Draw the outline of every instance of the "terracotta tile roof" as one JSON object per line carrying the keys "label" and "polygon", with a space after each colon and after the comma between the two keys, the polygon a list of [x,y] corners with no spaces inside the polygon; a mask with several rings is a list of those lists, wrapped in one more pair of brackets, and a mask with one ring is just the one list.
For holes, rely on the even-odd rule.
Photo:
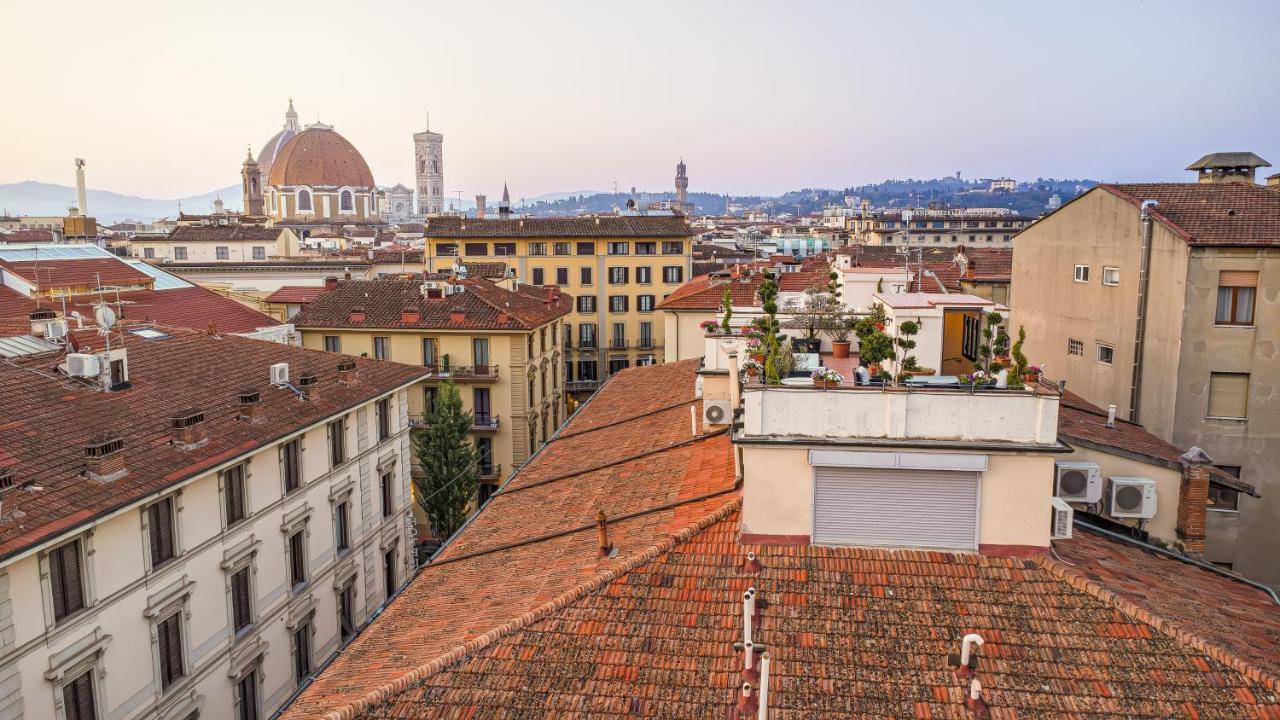
{"label": "terracotta tile roof", "polygon": [[[557,290],[521,284],[518,290],[507,290],[488,280],[470,279],[461,282],[466,291],[434,299],[423,298],[420,281],[386,279],[367,281],[342,281],[336,289],[319,296],[290,321],[298,328],[442,328],[504,330],[528,330],[571,312],[574,298]],[[418,322],[402,323],[402,310],[415,307],[419,312]],[[352,310],[364,309],[364,319],[352,322]],[[545,302],[550,290],[557,299],[550,303]]]}
{"label": "terracotta tile roof", "polygon": [[425,225],[425,235],[430,238],[444,238],[565,237],[659,237],[688,238],[694,235],[685,218],[676,216],[623,216],[604,215],[595,217],[501,219],[482,219],[451,217],[431,217]]}
{"label": "terracotta tile roof", "polygon": [[1280,192],[1261,185],[1232,183],[1133,183],[1129,184],[1102,184],[1097,187],[1123,198],[1138,206],[1146,199],[1158,200],[1158,204],[1152,211],[1156,218],[1182,236],[1190,245],[1263,246],[1280,245]]}
{"label": "terracotta tile roof", "polygon": [[373,251],[370,259],[376,263],[404,263],[421,265],[424,261],[424,250],[420,248],[404,248],[380,248]]}
{"label": "terracotta tile roof", "polygon": [[186,225],[175,227],[168,237],[170,242],[227,242],[250,241],[275,242],[286,228],[278,227],[269,228],[236,224],[230,225]]}
{"label": "terracotta tile roof", "polygon": [[[194,286],[156,291],[144,290],[121,292],[119,296],[121,321],[126,324],[145,324],[154,323],[203,331],[213,324],[218,331],[232,333],[246,333],[261,328],[280,324],[277,320],[247,306],[203,288]],[[62,301],[43,300],[38,302],[6,287],[0,287],[0,324],[6,333],[25,327],[30,330],[28,314],[39,307],[63,312]],[[96,293],[68,297],[65,309],[68,314],[74,311],[91,320],[97,299]],[[112,293],[111,300],[116,300],[116,294]]]}
{"label": "terracotta tile roof", "polygon": [[315,123],[291,138],[279,149],[270,163],[269,178],[264,180],[271,186],[293,186],[330,187],[349,186],[355,188],[372,189],[377,188],[367,162],[349,141],[330,127]]}
{"label": "terracotta tile roof", "polygon": [[[696,277],[675,290],[660,302],[657,307],[664,310],[718,310],[721,304],[725,285],[729,284],[734,306],[748,306],[760,304],[756,293],[764,278],[759,272],[749,275],[736,278],[716,278],[714,284],[710,276]],[[783,292],[801,292],[810,287],[825,287],[829,281],[827,271],[799,271],[790,273],[778,273],[779,290]]]}
{"label": "terracotta tile roof", "polygon": [[468,277],[476,278],[501,279],[507,276],[510,266],[503,262],[497,261],[495,262],[465,262],[461,264],[466,268]]}
{"label": "terracotta tile roof", "polygon": [[264,301],[268,303],[285,304],[306,304],[312,302],[317,297],[325,292],[325,288],[321,286],[309,286],[287,285],[281,287],[266,297]]}
{"label": "terracotta tile roof", "polygon": [[30,229],[21,229],[10,231],[0,231],[0,242],[17,243],[44,243],[56,241],[56,235],[52,230]]}
{"label": "terracotta tile roof", "polygon": [[5,272],[12,272],[42,289],[67,287],[126,286],[151,286],[154,282],[152,277],[115,258],[106,258],[45,260],[35,261],[14,261],[0,260],[0,267]]}
{"label": "terracotta tile roof", "polygon": [[[57,354],[36,355],[0,365],[0,392],[8,399],[0,410],[0,456],[20,483],[33,482],[44,490],[5,499],[6,511],[15,507],[25,513],[18,522],[0,523],[0,558],[79,526],[215,466],[414,380],[426,372],[423,368],[382,361],[352,358],[281,344],[160,326],[169,337],[149,341],[124,331],[131,388],[102,393],[78,380],[56,375]],[[109,482],[99,482],[82,475],[86,445],[106,434],[123,438],[126,476]],[[205,412],[209,442],[192,450],[170,444],[170,417],[191,407]],[[319,401],[300,402],[291,391],[268,385],[269,365],[288,361],[295,376],[309,370],[319,376]],[[253,424],[237,419],[239,391],[260,391],[263,423]],[[351,385],[337,383],[336,364],[342,358],[357,363],[358,381]],[[95,330],[77,334],[81,351],[102,348]]]}

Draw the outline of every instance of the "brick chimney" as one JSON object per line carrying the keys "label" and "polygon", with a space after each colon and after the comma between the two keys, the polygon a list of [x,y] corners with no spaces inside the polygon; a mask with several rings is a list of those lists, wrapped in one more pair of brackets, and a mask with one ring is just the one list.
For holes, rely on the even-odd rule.
{"label": "brick chimney", "polygon": [[464,324],[466,319],[465,313],[460,311],[450,311],[449,322],[452,324]]}
{"label": "brick chimney", "polygon": [[1209,477],[1212,459],[1204,450],[1193,446],[1180,457],[1183,467],[1183,471],[1178,506],[1176,531],[1187,553],[1194,556],[1200,556],[1205,550],[1205,528],[1208,499]]}
{"label": "brick chimney", "polygon": [[85,463],[85,470],[90,479],[99,482],[107,482],[120,478],[127,474],[123,450],[124,444],[123,438],[116,436],[105,436],[91,442],[84,447]]}
{"label": "brick chimney", "polygon": [[189,409],[173,415],[170,420],[173,444],[183,449],[192,449],[200,446],[207,442],[208,438],[204,412],[197,409]]}
{"label": "brick chimney", "polygon": [[327,276],[324,280],[324,290],[329,291],[336,289],[338,285],[339,281],[336,276]]}
{"label": "brick chimney", "polygon": [[1280,190],[1280,172],[1267,177],[1265,182],[1266,186],[1273,189]]}
{"label": "brick chimney", "polygon": [[364,323],[366,316],[365,309],[362,307],[351,308],[350,315],[350,322],[355,323]]}
{"label": "brick chimney", "polygon": [[339,383],[346,385],[352,384],[356,381],[357,377],[356,363],[352,360],[342,360],[337,365],[337,379]]}
{"label": "brick chimney", "polygon": [[401,321],[402,324],[417,324],[420,320],[420,312],[419,308],[409,307],[402,308]]}
{"label": "brick chimney", "polygon": [[315,373],[308,372],[301,375],[297,381],[297,385],[303,393],[306,400],[314,402],[319,399],[318,384],[318,379]]}
{"label": "brick chimney", "polygon": [[260,422],[264,419],[260,391],[245,390],[238,393],[238,407],[239,409],[238,418],[254,424]]}

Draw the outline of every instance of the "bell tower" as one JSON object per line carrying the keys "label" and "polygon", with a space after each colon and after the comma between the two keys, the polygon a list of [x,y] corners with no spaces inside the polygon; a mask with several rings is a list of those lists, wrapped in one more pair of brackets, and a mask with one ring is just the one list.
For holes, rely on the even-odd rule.
{"label": "bell tower", "polygon": [[415,150],[415,170],[418,213],[422,215],[437,214],[444,212],[443,187],[443,159],[442,155],[443,135],[429,130],[429,115],[428,118],[428,129],[413,135]]}
{"label": "bell tower", "polygon": [[260,169],[250,149],[242,166],[243,211],[249,215],[262,215],[264,211]]}

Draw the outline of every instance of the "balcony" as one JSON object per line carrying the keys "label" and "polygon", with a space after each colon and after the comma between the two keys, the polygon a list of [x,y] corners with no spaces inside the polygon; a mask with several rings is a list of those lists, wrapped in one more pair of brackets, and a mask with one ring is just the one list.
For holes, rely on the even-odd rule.
{"label": "balcony", "polygon": [[464,382],[492,383],[498,380],[499,365],[476,365],[472,366],[456,365],[430,365],[425,367],[431,372],[424,380],[428,382],[437,382],[445,380]]}
{"label": "balcony", "polygon": [[574,393],[583,392],[593,392],[599,388],[604,382],[600,380],[579,380],[565,383],[565,388],[566,392]]}
{"label": "balcony", "polygon": [[501,480],[501,471],[502,469],[500,464],[487,464],[482,463],[478,470],[478,479],[483,482],[491,482]]}
{"label": "balcony", "polygon": [[499,417],[496,415],[475,415],[470,430],[474,432],[490,433],[495,432],[499,429]]}
{"label": "balcony", "polygon": [[623,350],[627,348],[628,344],[625,338],[621,338],[615,337],[610,340],[609,349],[614,350]]}

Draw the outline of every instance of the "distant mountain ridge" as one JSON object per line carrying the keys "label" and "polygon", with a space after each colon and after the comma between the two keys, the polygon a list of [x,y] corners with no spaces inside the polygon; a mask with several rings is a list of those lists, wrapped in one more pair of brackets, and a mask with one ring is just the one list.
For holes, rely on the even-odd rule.
{"label": "distant mountain ridge", "polygon": [[[124,195],[105,190],[87,189],[89,214],[105,225],[129,219],[146,221],[166,217],[177,217],[180,203],[184,212],[200,214],[210,212],[215,198],[220,196],[229,210],[240,208],[240,186],[232,185],[200,195],[171,199],[156,199]],[[32,181],[0,184],[0,209],[12,215],[62,216],[75,203],[76,189],[72,186]]]}

